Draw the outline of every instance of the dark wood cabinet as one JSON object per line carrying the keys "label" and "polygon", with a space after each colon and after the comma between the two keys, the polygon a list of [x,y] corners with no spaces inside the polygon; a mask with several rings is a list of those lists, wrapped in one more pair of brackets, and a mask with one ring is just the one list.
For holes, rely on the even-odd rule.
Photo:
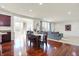
{"label": "dark wood cabinet", "polygon": [[[10,27],[11,25],[11,16],[0,14],[0,27],[8,27],[6,26]],[[11,32],[7,32],[6,30],[7,34],[0,35],[2,36],[1,42],[2,41],[1,43],[7,42],[11,41]],[[2,29],[1,32],[5,30],[3,29]]]}
{"label": "dark wood cabinet", "polygon": [[11,32],[7,32],[7,34],[2,35],[2,43],[9,42],[11,41]]}
{"label": "dark wood cabinet", "polygon": [[[11,16],[0,14],[0,27],[8,27],[6,26],[10,27],[11,25]],[[6,30],[7,34],[0,35],[2,36],[1,42],[2,41],[1,43],[7,42],[11,41],[11,32],[7,32]],[[4,29],[2,30],[1,31],[1,32],[5,30]]]}

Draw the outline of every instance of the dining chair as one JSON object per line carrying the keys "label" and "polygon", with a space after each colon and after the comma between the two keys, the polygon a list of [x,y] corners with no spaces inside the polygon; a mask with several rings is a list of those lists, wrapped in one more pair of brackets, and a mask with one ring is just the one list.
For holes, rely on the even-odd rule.
{"label": "dining chair", "polygon": [[36,48],[40,48],[40,42],[41,36],[35,36],[33,44],[35,45],[32,45]]}
{"label": "dining chair", "polygon": [[47,48],[47,33],[44,34],[43,35],[43,40],[39,41],[42,43],[40,44],[44,46],[44,42]]}
{"label": "dining chair", "polygon": [[30,46],[31,48],[31,44],[35,41],[35,36],[30,34],[28,35],[28,39],[30,42]]}
{"label": "dining chair", "polygon": [[34,40],[33,31],[27,31],[27,38],[29,42],[30,40],[30,46],[31,48],[31,44]]}

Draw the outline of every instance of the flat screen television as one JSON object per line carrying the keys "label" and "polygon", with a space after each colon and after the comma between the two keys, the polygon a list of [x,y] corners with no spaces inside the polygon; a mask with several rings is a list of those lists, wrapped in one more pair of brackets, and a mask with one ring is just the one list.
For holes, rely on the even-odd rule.
{"label": "flat screen television", "polygon": [[10,26],[11,24],[11,16],[5,15],[0,14],[0,26]]}

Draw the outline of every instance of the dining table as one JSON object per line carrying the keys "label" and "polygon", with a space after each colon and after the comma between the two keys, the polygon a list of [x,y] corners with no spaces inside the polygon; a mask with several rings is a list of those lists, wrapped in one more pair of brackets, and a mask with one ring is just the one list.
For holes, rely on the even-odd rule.
{"label": "dining table", "polygon": [[43,34],[33,34],[35,37],[35,41],[33,42],[33,46],[36,48],[40,48],[40,41],[44,40],[43,39]]}
{"label": "dining table", "polygon": [[40,36],[42,38],[40,39],[42,42],[44,34],[33,34],[36,36]]}

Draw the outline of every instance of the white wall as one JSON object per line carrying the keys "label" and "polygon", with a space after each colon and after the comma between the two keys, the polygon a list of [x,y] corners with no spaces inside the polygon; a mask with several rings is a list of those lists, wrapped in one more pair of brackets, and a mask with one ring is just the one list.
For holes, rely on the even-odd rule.
{"label": "white wall", "polygon": [[[64,37],[77,36],[79,36],[79,21],[71,21],[67,22],[63,22],[57,23],[55,25],[55,31],[57,31],[61,33],[63,33]],[[65,25],[68,25],[66,24],[71,24],[71,31],[65,31]]]}

